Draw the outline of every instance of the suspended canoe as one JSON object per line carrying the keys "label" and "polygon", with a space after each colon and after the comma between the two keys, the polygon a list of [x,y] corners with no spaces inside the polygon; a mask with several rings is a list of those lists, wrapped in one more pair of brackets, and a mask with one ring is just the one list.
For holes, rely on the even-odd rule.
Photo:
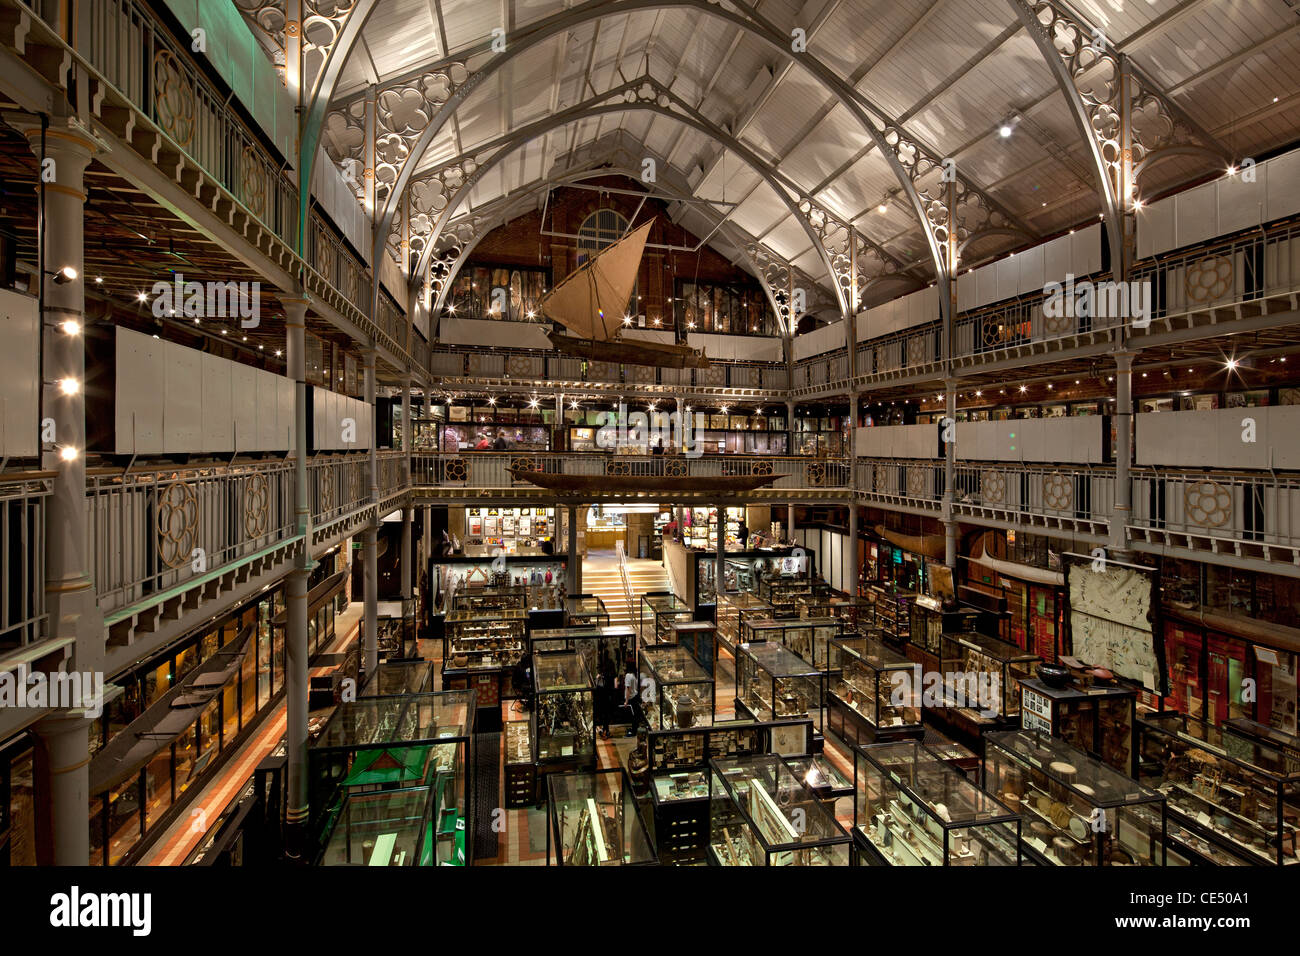
{"label": "suspended canoe", "polygon": [[589,494],[603,496],[635,492],[703,493],[752,491],[770,484],[786,475],[780,474],[721,476],[617,475],[569,475],[510,468],[511,475],[518,481],[525,481],[546,489],[564,493]]}
{"label": "suspended canoe", "polygon": [[556,350],[592,360],[629,364],[674,367],[707,367],[709,363],[703,351],[688,346],[622,338],[624,319],[648,236],[655,220],[650,220],[629,234],[594,254],[543,297],[538,305],[542,315],[574,334],[567,335],[555,329],[549,336]]}

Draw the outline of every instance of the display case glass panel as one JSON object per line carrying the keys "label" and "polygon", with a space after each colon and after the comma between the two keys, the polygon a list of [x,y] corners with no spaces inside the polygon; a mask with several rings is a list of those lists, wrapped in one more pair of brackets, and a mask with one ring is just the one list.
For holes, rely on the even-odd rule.
{"label": "display case glass panel", "polygon": [[1043,731],[1095,756],[1128,776],[1135,776],[1136,688],[1098,685],[1086,687],[1051,687],[1036,677],[1021,680],[1021,720],[1023,728]]}
{"label": "display case glass panel", "polygon": [[820,670],[828,670],[828,644],[840,636],[842,625],[840,619],[832,617],[797,617],[777,622],[782,625],[781,643],[805,661]]}
{"label": "display case glass panel", "polygon": [[428,866],[434,864],[433,793],[429,786],[381,792],[353,794],[347,797],[332,822],[319,862],[320,866]]}
{"label": "display case glass panel", "polygon": [[900,589],[891,585],[872,585],[868,594],[873,597],[877,624],[880,628],[885,639],[897,644],[904,644],[910,642],[910,605],[917,598],[917,593]]}
{"label": "display case glass panel", "polygon": [[779,643],[764,642],[739,645],[737,649],[737,705],[758,721],[809,716],[820,730],[823,674]]}
{"label": "display case glass panel", "polygon": [[565,599],[566,624],[571,627],[597,627],[610,626],[610,616],[603,601],[599,596],[587,594],[571,596]]}
{"label": "display case glass panel", "polygon": [[672,632],[672,624],[679,622],[688,622],[694,619],[694,613],[691,607],[671,593],[661,592],[642,595],[640,607],[639,626],[640,636],[643,643],[669,644],[674,642]]}
{"label": "display case glass panel", "polygon": [[672,644],[643,648],[640,657],[640,670],[643,688],[647,686],[645,712],[647,723],[653,731],[712,725],[715,707],[714,678],[704,670],[684,648]]}
{"label": "display case glass panel", "polygon": [[551,774],[548,778],[549,800],[548,863],[563,866],[601,866],[656,865],[658,860],[639,812],[626,772],[620,768],[580,773]]}
{"label": "display case glass panel", "polygon": [[943,631],[943,614],[941,601],[927,595],[918,595],[911,603],[909,609],[909,619],[908,642],[930,654],[939,655],[941,651],[941,638]]}
{"label": "display case glass panel", "polygon": [[1176,713],[1150,714],[1139,721],[1141,780],[1164,793],[1168,802],[1171,842],[1182,844],[1215,865],[1227,854],[1253,865],[1293,865],[1297,863],[1297,834],[1300,830],[1300,767],[1288,753],[1262,740],[1208,725]]}
{"label": "display case glass panel", "polygon": [[715,624],[704,621],[691,621],[689,622],[674,622],[672,626],[672,638],[674,643],[685,650],[708,674],[714,675],[716,671],[717,657],[717,637]]}
{"label": "display case glass panel", "polygon": [[445,620],[443,658],[444,671],[473,671],[510,669],[527,654],[527,612],[519,608],[486,610],[456,610],[447,614]]}
{"label": "display case glass panel", "polygon": [[917,726],[921,725],[922,685],[922,667],[879,641],[868,638],[856,638],[851,646],[847,641],[832,641],[830,659],[839,664],[839,675],[831,679],[831,691],[838,700],[853,710],[878,730]]}
{"label": "display case glass panel", "polygon": [[1037,731],[1015,730],[985,733],[984,788],[1023,816],[1022,848],[1042,865],[1165,865],[1165,797],[1058,739]]}
{"label": "display case glass panel", "polygon": [[742,632],[742,620],[769,620],[773,618],[773,612],[770,604],[755,594],[748,592],[725,593],[718,603],[716,611],[716,621],[719,641],[731,651],[737,644],[746,642]]}
{"label": "display case glass panel", "polygon": [[1002,719],[1019,721],[1021,710],[1021,681],[1029,676],[1039,658],[1007,642],[983,634],[958,632],[943,634],[942,639],[941,669],[944,676],[944,692],[948,703],[974,722],[986,724]]}
{"label": "display case glass panel", "polygon": [[718,759],[710,762],[709,855],[716,866],[848,866],[850,837],[780,756],[770,755]]}
{"label": "display case glass panel", "polygon": [[533,654],[534,706],[532,715],[535,762],[540,765],[561,762],[594,765],[595,755],[593,685],[580,654],[574,650]]}
{"label": "display case glass panel", "polygon": [[1018,866],[1021,814],[1005,806],[919,742],[910,739],[855,748],[855,834],[866,849],[867,861],[880,865],[923,866]]}

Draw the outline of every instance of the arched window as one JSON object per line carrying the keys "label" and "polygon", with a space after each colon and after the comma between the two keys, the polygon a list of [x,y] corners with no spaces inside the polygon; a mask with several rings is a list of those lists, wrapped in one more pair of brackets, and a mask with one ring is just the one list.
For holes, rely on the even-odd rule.
{"label": "arched window", "polygon": [[[629,226],[628,219],[614,209],[602,208],[588,215],[578,230],[578,246],[577,265],[581,266],[591,255],[612,244],[623,236]],[[627,309],[627,314],[633,317],[632,322],[636,321],[635,317],[638,313],[639,279],[634,285]]]}

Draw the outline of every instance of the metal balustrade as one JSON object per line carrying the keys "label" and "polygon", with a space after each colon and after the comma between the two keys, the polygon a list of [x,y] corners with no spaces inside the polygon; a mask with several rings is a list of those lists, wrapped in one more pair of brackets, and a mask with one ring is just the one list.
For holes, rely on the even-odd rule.
{"label": "metal balustrade", "polygon": [[[371,282],[369,270],[350,250],[347,245],[314,209],[304,248],[304,258],[309,267],[315,271],[319,277],[337,291],[354,306],[366,313],[370,311]],[[381,306],[388,304],[381,296]],[[379,322],[380,327],[387,331],[383,323]]]}
{"label": "metal balustrade", "polygon": [[[1100,534],[1107,528],[1114,505],[1114,472],[1110,467],[1069,467],[1031,466],[993,462],[987,463],[961,462],[955,468],[954,513],[1041,527],[1071,528]],[[946,489],[944,462],[889,459],[862,459],[857,463],[857,494],[866,499],[938,512]]]}
{"label": "metal balustrade", "polygon": [[1226,545],[1226,550],[1233,550],[1237,542],[1292,549],[1300,549],[1300,476],[1271,473],[1242,473],[1147,469],[1133,471],[1133,505],[1129,528],[1132,538],[1183,540],[1195,547]]}
{"label": "metal balustrade", "polygon": [[298,212],[298,191],[291,179],[283,173],[285,162],[272,154],[230,105],[230,97],[221,93],[191,61],[187,51],[162,28],[145,5],[135,0],[97,0],[75,5],[74,49],[80,57],[171,138],[174,144],[217,181],[272,232],[291,247],[294,243]]}
{"label": "metal balustrade", "polygon": [[[429,487],[504,490],[524,490],[538,487],[512,476],[510,468],[573,476],[689,477],[713,477],[772,474],[781,476],[765,487],[779,490],[846,489],[849,484],[849,465],[847,459],[721,455],[706,455],[699,457],[618,455],[586,452],[558,453],[522,452],[470,452],[414,455],[412,459],[412,482],[415,487]],[[682,491],[693,491],[686,482]]]}
{"label": "metal balustrade", "polygon": [[281,541],[295,533],[292,462],[281,462],[122,471],[105,469],[92,471],[87,478],[87,548],[100,607],[106,611],[125,606]]}
{"label": "metal balustrade", "polygon": [[6,570],[0,604],[0,655],[33,643],[45,636],[45,538],[46,500],[51,493],[53,474],[45,471],[0,476],[0,532],[5,543]]}

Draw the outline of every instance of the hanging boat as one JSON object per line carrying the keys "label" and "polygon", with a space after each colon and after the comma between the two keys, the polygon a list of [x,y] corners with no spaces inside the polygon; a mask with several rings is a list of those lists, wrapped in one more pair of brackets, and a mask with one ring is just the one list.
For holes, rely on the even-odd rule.
{"label": "hanging boat", "polygon": [[622,338],[625,310],[632,294],[649,232],[653,224],[651,220],[593,255],[546,294],[539,303],[539,309],[544,316],[574,334],[553,330],[548,337],[558,351],[595,361],[679,368],[705,368],[710,364],[703,351],[684,345]]}
{"label": "hanging boat", "polygon": [[715,476],[667,475],[570,475],[515,468],[510,468],[509,472],[516,481],[526,481],[545,489],[559,492],[602,496],[643,492],[681,492],[704,493],[753,491],[788,476],[782,474]]}

